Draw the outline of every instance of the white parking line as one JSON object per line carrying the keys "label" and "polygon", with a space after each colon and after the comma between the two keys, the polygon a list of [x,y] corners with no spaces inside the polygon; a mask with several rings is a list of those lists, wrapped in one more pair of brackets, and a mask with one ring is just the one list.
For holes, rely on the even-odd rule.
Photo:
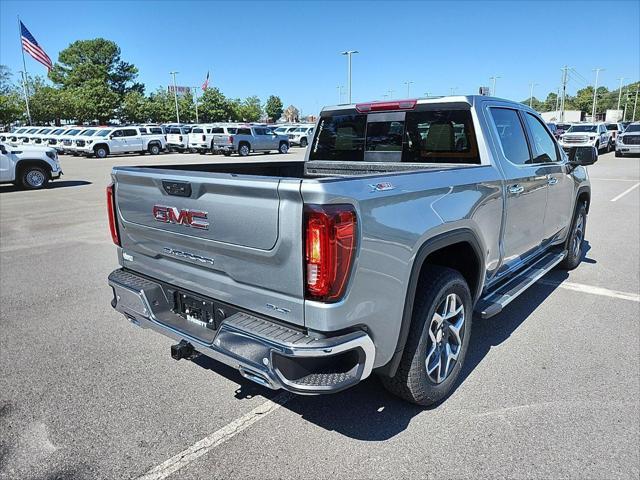
{"label": "white parking line", "polygon": [[624,196],[640,186],[640,182],[634,185],[617,196],[610,200],[613,202],[617,201],[618,200]]}
{"label": "white parking line", "polygon": [[639,180],[635,179],[631,179],[615,178],[606,178],[590,177],[590,180],[609,181],[615,181],[632,182],[636,182]]}
{"label": "white parking line", "polygon": [[558,282],[550,280],[543,280],[538,280],[538,283],[546,285],[558,287],[589,294],[604,296],[632,301],[636,302],[640,302],[640,296],[639,294],[624,292],[598,287],[576,283],[568,282]]}
{"label": "white parking line", "polygon": [[186,449],[153,468],[136,480],[159,480],[164,479],[204,455],[217,446],[229,440],[264,417],[278,409],[292,398],[294,395],[288,392],[283,392],[274,397],[273,400],[268,400],[246,414],[240,417],[208,436],[202,439]]}

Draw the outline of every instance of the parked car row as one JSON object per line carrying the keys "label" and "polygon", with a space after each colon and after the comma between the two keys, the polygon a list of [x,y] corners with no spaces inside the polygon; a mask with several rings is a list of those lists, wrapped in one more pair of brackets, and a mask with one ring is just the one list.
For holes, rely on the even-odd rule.
{"label": "parked car row", "polygon": [[[547,125],[558,140],[560,145],[565,149],[578,146],[592,146],[596,148],[598,152],[604,151],[609,152],[615,150],[618,157],[623,155],[623,148],[628,153],[633,153],[633,147],[629,148],[622,141],[624,132],[629,128],[631,122],[597,122],[589,123],[585,122],[572,124],[560,123],[547,123]],[[631,142],[635,140],[634,135],[630,135],[627,141]]]}
{"label": "parked car row", "polygon": [[246,156],[253,152],[265,152],[275,151],[285,154],[291,145],[307,146],[313,134],[314,126],[309,124],[296,124],[276,126],[261,124],[233,123],[215,123],[194,125],[178,124],[159,125],[151,124],[120,126],[84,126],[42,127],[30,126],[17,128],[13,132],[0,133],[0,141],[15,145],[37,145],[53,147],[60,154],[91,156],[102,158],[114,153],[128,153],[132,152],[157,154],[163,151],[194,152]]}

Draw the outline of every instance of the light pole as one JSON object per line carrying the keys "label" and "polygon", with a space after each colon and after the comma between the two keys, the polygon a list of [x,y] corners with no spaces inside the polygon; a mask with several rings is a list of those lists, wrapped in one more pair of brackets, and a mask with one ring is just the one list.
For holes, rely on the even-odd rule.
{"label": "light pole", "polygon": [[618,80],[620,81],[619,90],[619,94],[617,106],[617,110],[619,111],[620,109],[621,97],[622,89],[622,85],[624,78],[622,77],[621,76]]}
{"label": "light pole", "polygon": [[529,105],[531,109],[532,107],[533,95],[533,91],[535,86],[540,85],[536,83],[530,83],[530,100]]}
{"label": "light pole", "polygon": [[632,118],[632,122],[635,122],[635,118],[637,105],[638,101],[638,91],[640,87],[637,84],[636,89],[636,91],[634,105],[633,113]]}
{"label": "light pole", "polygon": [[424,92],[424,93],[423,95],[427,98],[431,97],[430,96],[430,92]]}
{"label": "light pole", "polygon": [[404,83],[407,87],[407,98],[411,97],[410,96],[410,86],[415,82],[411,81],[405,81]]}
{"label": "light pole", "polygon": [[348,103],[351,104],[352,100],[352,55],[359,53],[357,50],[349,50],[347,51],[341,52],[341,55],[346,55],[348,58]]}
{"label": "light pole", "polygon": [[458,87],[450,87],[450,95],[453,96]]}
{"label": "light pole", "polygon": [[389,99],[390,97],[392,100],[394,92],[394,90],[393,89],[389,89],[388,91],[389,95]]}
{"label": "light pole", "polygon": [[493,76],[488,78],[492,81],[492,85],[491,96],[495,97],[496,96],[495,91],[496,93],[496,83],[497,79],[502,78],[499,76]]}
{"label": "light pole", "polygon": [[179,116],[178,101],[177,95],[176,78],[176,74],[180,72],[174,71],[168,73],[173,76],[174,96],[175,104],[177,121],[178,125],[180,122]]}
{"label": "light pole", "polygon": [[596,114],[597,96],[598,80],[599,72],[605,70],[601,68],[595,68],[594,70],[596,74],[595,78],[594,93],[592,111],[592,121],[595,122],[596,120]]}

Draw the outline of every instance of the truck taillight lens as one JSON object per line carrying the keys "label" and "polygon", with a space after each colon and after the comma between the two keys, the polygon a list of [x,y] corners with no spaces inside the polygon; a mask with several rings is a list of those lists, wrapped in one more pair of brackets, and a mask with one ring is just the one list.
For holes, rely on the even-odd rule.
{"label": "truck taillight lens", "polygon": [[357,229],[355,209],[350,205],[328,205],[324,206],[306,205],[305,210],[306,296],[311,299],[327,302],[334,302],[340,299],[344,293],[349,276],[355,252]]}
{"label": "truck taillight lens", "polygon": [[229,144],[233,144],[233,140],[234,140],[233,136],[229,136],[228,138],[228,142]]}
{"label": "truck taillight lens", "polygon": [[115,197],[114,186],[115,185],[111,184],[106,188],[107,202],[108,218],[110,231],[112,240],[115,245],[121,246],[120,242],[115,206]]}

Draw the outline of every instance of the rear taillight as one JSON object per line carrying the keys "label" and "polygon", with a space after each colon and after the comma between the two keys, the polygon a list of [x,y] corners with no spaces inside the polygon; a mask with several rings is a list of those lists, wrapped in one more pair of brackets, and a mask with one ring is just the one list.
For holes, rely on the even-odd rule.
{"label": "rear taillight", "polygon": [[118,228],[117,223],[116,211],[115,204],[115,194],[114,185],[110,184],[106,189],[107,199],[107,205],[109,226],[112,240],[115,245],[121,246],[120,241]]}
{"label": "rear taillight", "polygon": [[229,136],[228,138],[228,142],[229,144],[233,144],[233,140],[234,140],[233,136]]}
{"label": "rear taillight", "polygon": [[344,293],[349,276],[356,246],[356,214],[352,205],[306,205],[305,210],[306,298],[327,302],[334,302],[340,299]]}

